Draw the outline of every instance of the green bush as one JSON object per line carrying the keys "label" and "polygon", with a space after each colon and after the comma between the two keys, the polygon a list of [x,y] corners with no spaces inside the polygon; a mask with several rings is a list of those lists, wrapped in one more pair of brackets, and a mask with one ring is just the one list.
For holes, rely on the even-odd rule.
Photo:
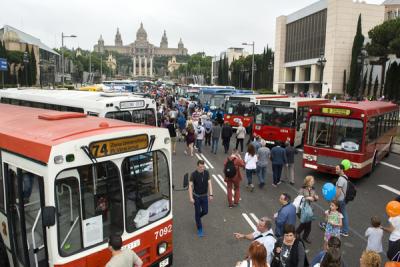
{"label": "green bush", "polygon": [[258,94],[276,94],[276,92],[275,92],[271,89],[260,89],[255,92]]}

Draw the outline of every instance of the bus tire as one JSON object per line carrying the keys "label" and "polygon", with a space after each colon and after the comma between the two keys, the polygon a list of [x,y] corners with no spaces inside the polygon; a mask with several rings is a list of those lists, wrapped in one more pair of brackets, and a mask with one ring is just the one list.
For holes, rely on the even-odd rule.
{"label": "bus tire", "polygon": [[0,239],[0,266],[5,267],[10,267],[10,266],[7,253],[6,250],[6,248],[3,242],[4,241]]}

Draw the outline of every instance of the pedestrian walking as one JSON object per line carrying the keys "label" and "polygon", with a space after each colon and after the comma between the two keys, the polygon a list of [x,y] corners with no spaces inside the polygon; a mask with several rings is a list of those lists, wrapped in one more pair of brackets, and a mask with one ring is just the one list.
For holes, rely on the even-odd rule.
{"label": "pedestrian walking", "polygon": [[205,133],[205,146],[211,146],[211,142],[212,126],[213,126],[211,121],[209,117],[207,117],[204,123]]}
{"label": "pedestrian walking", "polygon": [[294,169],[294,159],[296,151],[296,149],[292,146],[291,145],[289,140],[288,139],[285,143],[285,150],[287,162],[286,163],[286,178],[292,186],[295,182],[294,178],[294,174],[295,170]]}
{"label": "pedestrian walking", "polygon": [[256,153],[261,146],[262,146],[261,142],[261,138],[260,136],[256,136],[252,142],[250,143],[255,147],[256,151]]}
{"label": "pedestrian walking", "polygon": [[216,154],[217,153],[218,145],[221,134],[222,129],[220,125],[217,121],[214,121],[211,132],[212,140],[212,153]]}
{"label": "pedestrian walking", "polygon": [[325,211],[325,218],[326,222],[324,239],[325,243],[325,247],[326,246],[329,239],[333,236],[340,238],[341,228],[343,224],[342,222],[343,218],[343,215],[338,211],[339,209],[339,202],[336,200],[332,200],[330,204],[330,209]]}
{"label": "pedestrian walking", "polygon": [[197,167],[195,171],[191,174],[190,178],[189,187],[189,198],[190,202],[194,204],[195,212],[195,218],[197,229],[197,233],[199,237],[203,237],[204,235],[201,219],[204,216],[208,213],[208,200],[213,200],[213,192],[212,185],[209,173],[205,168],[205,164],[203,160],[199,160],[197,163]]}
{"label": "pedestrian walking", "polygon": [[[224,172],[225,178],[224,180],[227,184],[227,196],[229,208],[235,207],[239,204],[240,196],[240,183],[242,179],[240,168],[244,168],[245,164],[239,153],[236,149],[233,149],[232,154],[225,160],[224,165]],[[232,187],[234,191],[233,201],[232,198]]]}
{"label": "pedestrian walking", "polygon": [[202,144],[205,137],[205,130],[202,124],[201,120],[199,120],[198,125],[196,129],[196,146],[198,150],[199,153],[202,153]]}
{"label": "pedestrian walking", "polygon": [[265,184],[268,162],[270,158],[270,150],[266,145],[266,143],[261,142],[262,146],[258,149],[257,154],[257,170],[256,168],[257,175],[259,182],[259,188],[263,188]]}
{"label": "pedestrian walking", "polygon": [[273,250],[275,245],[276,239],[274,235],[274,233],[272,229],[272,220],[267,217],[262,217],[258,222],[255,231],[247,234],[238,233],[234,233],[234,237],[239,240],[244,239],[252,241],[257,241],[262,244],[263,244],[266,250],[266,260],[268,264],[272,264],[271,263],[273,256]]}
{"label": "pedestrian walking", "polygon": [[141,267],[143,263],[139,256],[133,251],[131,249],[127,248],[122,250],[122,239],[120,235],[111,235],[109,239],[109,250],[111,251],[112,257],[107,263],[105,266],[108,267],[130,267],[134,266]]}
{"label": "pedestrian walking", "polygon": [[252,181],[252,177],[255,172],[256,172],[257,164],[257,157],[256,153],[255,148],[252,144],[249,144],[248,147],[247,152],[246,152],[244,161],[245,161],[246,176],[247,180],[247,187],[252,193],[254,189],[254,185]]}
{"label": "pedestrian walking", "polygon": [[366,250],[370,251],[374,251],[378,253],[382,253],[383,251],[382,241],[383,237],[383,230],[381,227],[381,221],[378,216],[373,216],[371,219],[371,227],[368,227],[365,233],[365,235],[368,239],[367,247]]}
{"label": "pedestrian walking", "polygon": [[273,184],[271,184],[275,187],[281,183],[281,176],[283,165],[287,162],[285,149],[281,147],[281,144],[278,140],[276,144],[271,150],[271,157],[273,176]]}
{"label": "pedestrian walking", "polygon": [[389,261],[395,261],[400,262],[400,256],[399,258],[400,248],[400,216],[396,216],[394,217],[390,217],[388,220],[390,224],[388,227],[382,227],[383,230],[389,233],[388,249],[386,254],[388,258]]}
{"label": "pedestrian walking", "polygon": [[341,213],[343,216],[343,226],[341,231],[341,235],[345,236],[349,236],[349,220],[346,208],[346,203],[345,199],[348,186],[348,179],[344,172],[345,167],[341,164],[337,166],[336,167],[336,172],[339,177],[336,183],[336,194],[335,199],[338,200],[339,204],[339,209]]}
{"label": "pedestrian walking", "polygon": [[291,199],[290,195],[286,193],[282,193],[280,196],[279,200],[281,207],[278,212],[274,215],[276,227],[275,232],[276,236],[279,237],[283,236],[283,232],[285,224],[295,225],[296,223],[296,207],[291,203]]}
{"label": "pedestrian walking", "polygon": [[188,125],[186,128],[186,145],[187,147],[185,151],[183,152],[186,154],[190,154],[193,158],[194,143],[196,138],[195,135],[194,129],[192,124],[188,124]]}
{"label": "pedestrian walking", "polygon": [[237,262],[236,267],[270,267],[270,266],[265,260],[267,253],[267,251],[265,247],[260,242],[256,241],[255,241],[251,243],[245,260]]}
{"label": "pedestrian walking", "polygon": [[307,258],[305,251],[305,247],[302,241],[296,238],[295,231],[295,226],[291,224],[286,224],[283,231],[283,237],[279,238],[275,244],[274,253],[274,257],[272,262],[271,267],[307,267],[309,266]]}
{"label": "pedestrian walking", "polygon": [[179,130],[179,141],[183,141],[184,139],[184,137],[186,133],[185,129],[186,127],[186,120],[184,115],[182,113],[178,118],[177,122]]}
{"label": "pedestrian walking", "polygon": [[[299,195],[303,195],[303,205],[307,204],[311,206],[311,203],[317,201],[319,198],[315,191],[314,184],[315,182],[314,177],[309,175],[305,177],[304,182],[302,187],[299,191]],[[303,232],[302,239],[303,241],[309,244],[312,242],[308,239],[308,238],[311,231],[312,221],[307,221],[309,222],[301,222],[296,231],[297,236],[300,238],[300,236]]]}
{"label": "pedestrian walking", "polygon": [[239,125],[236,131],[236,149],[238,149],[240,143],[241,151],[243,154],[243,144],[246,134],[246,130],[244,126],[243,128],[243,124],[240,120]]}
{"label": "pedestrian walking", "polygon": [[230,142],[231,137],[233,133],[232,128],[229,123],[230,122],[225,122],[223,128],[222,126],[221,136],[224,148],[225,154],[227,154],[229,150]]}
{"label": "pedestrian walking", "polygon": [[173,154],[175,155],[176,154],[176,150],[177,132],[175,120],[174,118],[171,118],[169,124],[167,125],[167,129],[168,129],[171,141],[171,149]]}

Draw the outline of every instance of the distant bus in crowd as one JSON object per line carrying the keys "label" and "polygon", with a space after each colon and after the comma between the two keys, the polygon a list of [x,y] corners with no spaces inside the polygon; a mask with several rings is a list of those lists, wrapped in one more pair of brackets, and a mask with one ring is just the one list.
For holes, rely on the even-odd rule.
{"label": "distant bus in crowd", "polygon": [[240,120],[245,128],[251,127],[255,113],[255,107],[257,103],[258,105],[260,100],[274,98],[287,98],[287,95],[274,95],[258,94],[260,95],[252,94],[237,94],[233,95],[226,96],[225,100],[224,121],[228,121],[231,126],[235,128],[238,127]]}
{"label": "distant bus in crowd", "polygon": [[61,112],[42,109],[0,104],[0,199],[0,253],[2,266],[56,266],[60,267],[75,266],[104,266],[111,257],[107,240],[111,234],[121,234],[124,248],[134,250],[141,258],[146,266],[171,266],[173,252],[171,180],[172,175],[170,141],[169,133],[166,129],[89,116],[85,114],[73,112]]}
{"label": "distant bus in crowd", "polygon": [[343,101],[324,104],[314,107],[310,111],[307,123],[307,132],[304,147],[303,162],[303,166],[320,172],[331,173],[335,173],[335,166],[339,164],[344,159],[349,159],[353,167],[345,173],[350,177],[355,178],[359,178],[373,171],[377,163],[389,154],[393,138],[396,136],[396,132],[399,121],[399,106],[390,102],[376,101],[350,102]]}
{"label": "distant bus in crowd", "polygon": [[329,102],[329,100],[317,98],[293,97],[295,98],[284,98],[259,100],[259,104],[256,106],[254,123],[253,124],[253,134],[259,136],[265,140],[267,144],[274,145],[277,141],[284,142],[290,139],[290,143],[296,147],[302,144],[304,131],[305,131],[307,114],[311,106]]}
{"label": "distant bus in crowd", "polygon": [[137,95],[133,95],[129,93],[117,93],[95,92],[68,90],[51,90],[29,89],[7,89],[5,90],[0,90],[0,101],[1,103],[40,108],[62,111],[67,111],[83,113],[92,116],[104,117],[131,122],[157,126],[156,111],[156,103],[154,99],[147,98]]}

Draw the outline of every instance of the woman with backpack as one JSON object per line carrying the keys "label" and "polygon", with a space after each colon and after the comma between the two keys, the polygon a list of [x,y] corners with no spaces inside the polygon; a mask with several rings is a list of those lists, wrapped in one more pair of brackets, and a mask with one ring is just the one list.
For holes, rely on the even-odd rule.
{"label": "woman with backpack", "polygon": [[[245,164],[239,153],[236,149],[233,149],[231,156],[226,159],[224,163],[224,172],[225,178],[224,180],[227,184],[227,195],[229,208],[235,207],[239,204],[240,196],[240,183],[242,179],[242,174],[241,176],[240,168],[244,168]],[[232,187],[234,191],[234,195],[232,200]]]}
{"label": "woman with backpack", "polygon": [[253,241],[250,245],[247,258],[243,261],[239,261],[236,265],[236,267],[269,267],[269,264],[265,261],[267,253],[266,249],[264,245],[257,241]]}
{"label": "woman with backpack", "polygon": [[244,126],[243,128],[243,124],[240,120],[239,125],[236,131],[236,149],[238,149],[240,143],[241,151],[243,154],[243,145],[246,133],[246,130]]}
{"label": "woman with backpack", "polygon": [[[315,182],[314,177],[309,175],[305,177],[303,186],[302,187],[299,191],[299,195],[303,195],[303,201],[307,202],[308,206],[309,205],[313,202],[317,201],[319,198],[314,188],[314,184]],[[302,240],[307,243],[310,244],[311,242],[308,238],[309,235],[311,231],[312,220],[307,222],[301,222],[296,231],[297,236],[300,238],[301,233],[303,232]]]}
{"label": "woman with backpack", "polygon": [[247,152],[245,155],[245,160],[244,158],[245,164],[246,174],[247,182],[248,180],[247,188],[249,188],[251,192],[254,190],[254,186],[252,182],[252,177],[254,172],[255,173],[256,172],[257,164],[257,158],[255,146],[253,144],[249,144],[248,147]]}

